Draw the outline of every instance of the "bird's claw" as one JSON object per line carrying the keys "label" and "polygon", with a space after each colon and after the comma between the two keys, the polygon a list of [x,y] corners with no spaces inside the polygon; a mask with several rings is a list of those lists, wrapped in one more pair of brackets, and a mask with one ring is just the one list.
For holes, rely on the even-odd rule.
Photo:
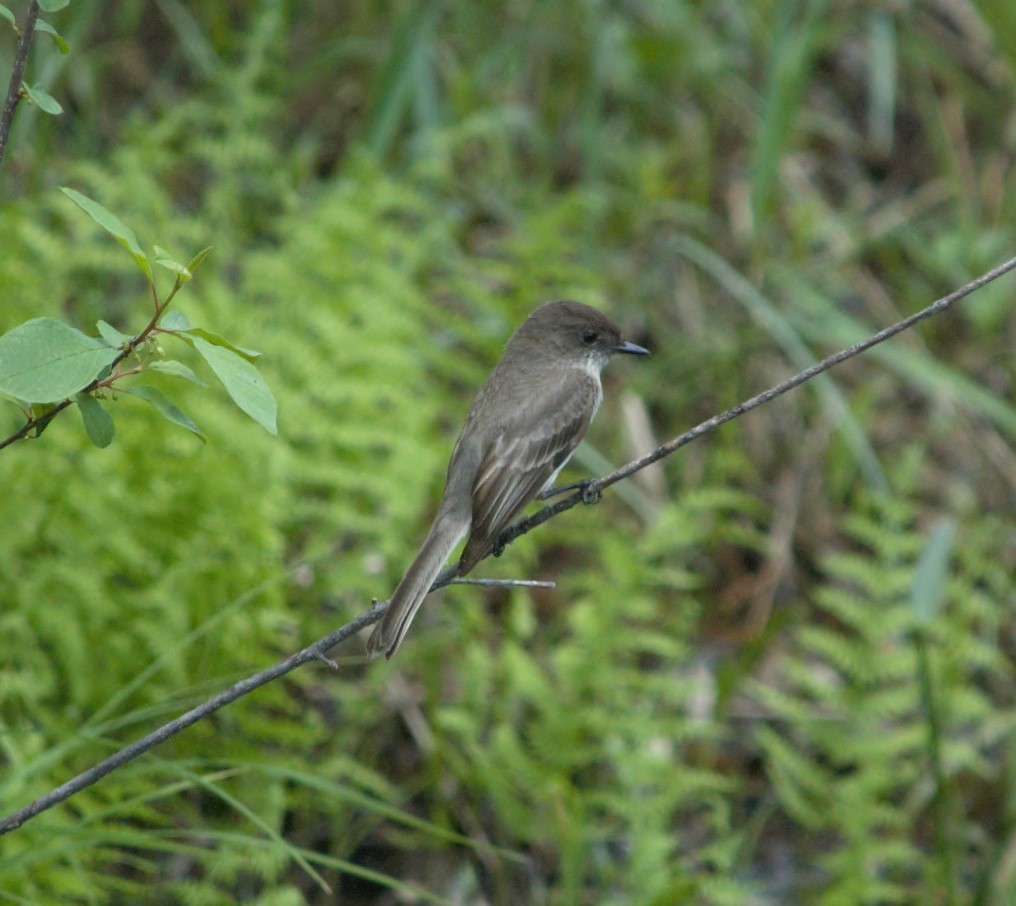
{"label": "bird's claw", "polygon": [[582,502],[587,505],[593,505],[599,503],[602,498],[602,489],[595,486],[595,479],[587,479],[578,483],[578,487],[581,494]]}
{"label": "bird's claw", "polygon": [[602,490],[589,488],[598,480],[594,478],[587,478],[567,484],[544,489],[537,496],[537,500],[545,500],[575,490],[581,490],[583,503],[594,504],[599,502],[602,496]]}

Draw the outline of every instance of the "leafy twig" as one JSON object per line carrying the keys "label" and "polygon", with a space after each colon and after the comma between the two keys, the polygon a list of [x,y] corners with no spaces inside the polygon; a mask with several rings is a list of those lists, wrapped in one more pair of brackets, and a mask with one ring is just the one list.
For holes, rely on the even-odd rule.
{"label": "leafy twig", "polygon": [[[154,314],[145,328],[125,345],[109,364],[111,376],[106,378],[97,377],[75,394],[89,394],[100,388],[109,387],[116,379],[135,373],[133,370],[117,374],[117,367],[126,359],[156,331],[159,320],[182,284],[179,278],[164,302],[159,303],[157,294]],[[61,412],[75,401],[71,398],[66,398],[47,411],[37,416],[30,417],[20,429],[0,442],[0,450],[29,436],[33,431],[40,432]],[[151,290],[155,293],[154,283]]]}
{"label": "leafy twig", "polygon": [[22,82],[27,58],[32,42],[39,11],[37,0],[32,0],[29,7],[25,24],[22,30],[0,123],[0,167],[1,169],[15,110],[22,96]]}
{"label": "leafy twig", "polygon": [[[268,668],[234,684],[206,701],[110,756],[64,784],[0,820],[0,835],[12,831],[36,815],[94,784],[107,775],[233,701],[311,661],[319,660],[330,664],[325,652],[380,619],[388,603],[374,601],[370,608],[313,644]],[[699,437],[790,390],[838,364],[892,337],[922,320],[939,313],[993,280],[1016,268],[1016,257],[1006,262],[924,309],[857,344],[828,357],[791,378],[710,419],[659,447],[651,453],[585,485],[575,493],[518,522],[505,531],[499,540],[501,547],[584,500],[595,500],[595,494],[670,454]],[[455,566],[448,566],[440,574],[430,591],[446,587],[455,577]]]}

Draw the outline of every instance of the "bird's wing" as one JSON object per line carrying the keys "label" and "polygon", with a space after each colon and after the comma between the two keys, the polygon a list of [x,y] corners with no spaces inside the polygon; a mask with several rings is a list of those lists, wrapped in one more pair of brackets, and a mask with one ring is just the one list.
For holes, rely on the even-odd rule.
{"label": "bird's wing", "polygon": [[566,376],[538,412],[528,411],[514,424],[506,424],[483,455],[473,486],[473,507],[471,533],[460,562],[460,574],[465,574],[488,553],[498,535],[535,496],[556,471],[569,457],[585,435],[600,400],[599,383],[585,372],[575,369]]}

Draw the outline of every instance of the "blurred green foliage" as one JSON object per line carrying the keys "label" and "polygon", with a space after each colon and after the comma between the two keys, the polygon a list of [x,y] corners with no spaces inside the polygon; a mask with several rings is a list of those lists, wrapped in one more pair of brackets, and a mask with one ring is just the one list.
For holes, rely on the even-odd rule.
{"label": "blurred green foliage", "polygon": [[[40,35],[26,76],[64,106],[58,118],[19,108],[0,184],[0,328],[47,315],[88,330],[100,317],[127,333],[147,316],[143,284],[126,255],[68,206],[56,187],[75,186],[177,256],[215,246],[180,306],[190,319],[265,353],[259,364],[279,402],[279,439],[272,439],[221,398],[160,376],[209,437],[206,447],[135,402],[119,401],[117,443],[98,452],[70,416],[0,456],[5,518],[0,563],[0,804],[6,814],[222,687],[313,640],[390,591],[426,529],[460,419],[510,331],[539,301],[570,295],[609,309],[655,356],[645,367],[610,370],[605,405],[577,465],[624,460],[960,285],[1016,249],[1011,12],[1007,3],[890,6],[821,0],[464,3],[156,3],[75,3],[49,16],[71,53]],[[339,652],[340,673],[312,666],[251,695],[0,840],[0,898],[16,903],[382,903],[396,900],[463,903],[746,904],[1007,903],[1016,898],[1012,632],[1016,595],[1015,318],[1009,277],[899,340],[693,445],[593,508],[571,512],[518,542],[483,574],[557,579],[557,591],[451,589],[429,603],[396,661],[363,664],[357,644]],[[941,611],[924,627],[911,588],[940,517],[957,524]],[[919,630],[931,681],[921,683]]]}

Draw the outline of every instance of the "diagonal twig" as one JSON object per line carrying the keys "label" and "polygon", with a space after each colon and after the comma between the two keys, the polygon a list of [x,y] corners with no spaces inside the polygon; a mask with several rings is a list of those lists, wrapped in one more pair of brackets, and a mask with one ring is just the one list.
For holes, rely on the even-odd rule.
{"label": "diagonal twig", "polygon": [[[920,311],[888,327],[865,340],[826,358],[773,387],[706,421],[662,445],[648,455],[632,461],[607,475],[587,483],[577,492],[517,522],[503,533],[498,542],[500,548],[584,500],[594,499],[596,494],[718,427],[804,383],[810,379],[892,337],[915,324],[940,312],[1016,267],[1016,258],[1012,258],[978,278]],[[15,829],[34,816],[92,785],[105,776],[233,701],[311,661],[320,660],[330,664],[325,654],[333,647],[380,619],[387,607],[387,602],[374,601],[371,607],[321,639],[270,667],[234,684],[206,701],[103,760],[55,789],[0,820],[0,835]],[[431,587],[432,592],[451,584],[457,570],[453,565],[445,568]]]}
{"label": "diagonal twig", "polygon": [[1,169],[15,110],[21,98],[23,76],[28,54],[31,47],[39,11],[37,0],[32,0],[29,6],[25,24],[20,34],[20,39],[0,122],[0,167]]}
{"label": "diagonal twig", "polygon": [[985,285],[1016,268],[1016,258],[1012,258],[969,283],[912,315],[905,318],[860,342],[828,357],[769,389],[703,422],[681,435],[663,444],[647,455],[632,461],[603,477],[590,481],[579,482],[580,491],[540,510],[531,516],[521,519],[503,533],[497,541],[502,547],[551,518],[585,500],[593,499],[606,488],[665,457],[701,436],[795,388],[821,373],[893,337],[921,321],[941,312]]}

